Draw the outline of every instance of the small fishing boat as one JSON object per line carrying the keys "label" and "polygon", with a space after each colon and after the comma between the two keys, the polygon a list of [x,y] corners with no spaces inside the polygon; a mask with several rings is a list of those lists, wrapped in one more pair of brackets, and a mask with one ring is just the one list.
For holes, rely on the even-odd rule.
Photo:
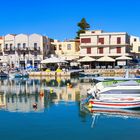
{"label": "small fishing boat", "polygon": [[88,107],[93,108],[107,108],[122,109],[133,109],[140,108],[140,97],[133,97],[129,98],[108,98],[94,99],[90,99],[89,102]]}
{"label": "small fishing boat", "polygon": [[100,76],[100,73],[97,72],[93,73],[81,72],[79,72],[79,76],[82,77],[96,77]]}
{"label": "small fishing boat", "polygon": [[102,82],[100,82],[95,85],[87,91],[88,96],[89,95],[101,97],[117,97],[115,98],[119,97],[117,98],[124,97],[140,97],[140,84],[138,82],[134,81],[126,81],[124,82],[116,83],[109,86],[104,85],[104,83]]}
{"label": "small fishing boat", "polygon": [[16,73],[15,76],[15,78],[28,78],[29,76],[29,74],[25,73]]}
{"label": "small fishing boat", "polygon": [[93,80],[96,81],[122,81],[135,80],[140,80],[140,77],[94,77]]}
{"label": "small fishing boat", "polygon": [[124,76],[120,77],[114,77],[116,76],[112,77],[103,77],[101,76],[97,77],[93,77],[93,80],[96,81],[100,82],[107,81],[123,81],[136,80],[140,80],[140,76],[134,76],[134,74],[132,78],[132,75],[130,78],[129,71],[128,69],[127,69]]}
{"label": "small fishing boat", "polygon": [[8,76],[8,74],[2,71],[0,73],[0,78],[7,78]]}

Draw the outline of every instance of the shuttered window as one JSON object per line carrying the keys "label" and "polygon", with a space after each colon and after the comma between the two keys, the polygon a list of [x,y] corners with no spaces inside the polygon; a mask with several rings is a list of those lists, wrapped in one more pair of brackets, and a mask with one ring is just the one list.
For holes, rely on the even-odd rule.
{"label": "shuttered window", "polygon": [[98,43],[104,44],[104,38],[99,38]]}
{"label": "shuttered window", "polygon": [[82,38],[81,41],[81,43],[91,43],[91,38]]}
{"label": "shuttered window", "polygon": [[103,47],[102,47],[100,48],[99,49],[99,54],[103,54]]}
{"label": "shuttered window", "polygon": [[121,53],[121,47],[117,47],[116,50],[117,53]]}
{"label": "shuttered window", "polygon": [[91,54],[91,48],[87,48],[87,54]]}
{"label": "shuttered window", "polygon": [[121,38],[119,37],[117,37],[117,44],[121,44]]}

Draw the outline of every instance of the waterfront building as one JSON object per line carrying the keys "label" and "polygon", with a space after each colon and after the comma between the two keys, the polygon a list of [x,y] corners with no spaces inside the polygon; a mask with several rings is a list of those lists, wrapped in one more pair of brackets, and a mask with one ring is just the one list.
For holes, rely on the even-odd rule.
{"label": "waterfront building", "polygon": [[8,35],[4,36],[4,61],[5,59],[7,63],[12,67],[13,64],[14,66],[14,64],[17,60],[17,56],[15,54],[15,36],[17,35],[13,34],[6,34]]}
{"label": "waterfront building", "polygon": [[62,57],[66,60],[71,61],[71,60],[75,60],[75,59],[79,58],[79,54],[80,48],[79,49],[80,41],[78,40],[68,40],[60,42],[61,41],[55,40],[53,40],[55,41],[51,43],[54,45],[54,52],[57,56]]}
{"label": "waterfront building", "polygon": [[[80,57],[89,56],[94,58],[100,63],[98,64],[104,65],[104,64],[99,62],[100,60],[107,60],[103,58],[105,55],[108,60],[107,62],[109,62],[109,57],[111,61],[112,60],[114,59],[114,60],[118,57],[125,56],[132,56],[131,51],[132,48],[130,44],[130,36],[125,32],[104,32],[101,30],[97,30],[93,31],[87,31],[84,33],[80,34]],[[120,65],[124,65],[127,63],[121,61],[121,62],[118,61],[117,63]],[[114,66],[115,64],[115,60],[113,64]]]}
{"label": "waterfront building", "polygon": [[130,44],[132,45],[132,49],[131,52],[136,54],[136,57],[139,58],[140,58],[140,37],[132,36],[130,36]]}
{"label": "waterfront building", "polygon": [[3,54],[4,45],[4,41],[3,37],[0,37],[0,67],[2,65],[4,61],[3,60],[4,55]]}
{"label": "waterfront building", "polygon": [[39,67],[40,61],[44,59],[44,57],[46,57],[50,51],[50,48],[49,41],[48,37],[37,34],[25,35],[27,34],[20,34],[16,35],[12,34],[7,34],[9,35],[4,36],[4,58],[11,68],[12,67],[26,67],[32,65],[30,66],[35,66]]}

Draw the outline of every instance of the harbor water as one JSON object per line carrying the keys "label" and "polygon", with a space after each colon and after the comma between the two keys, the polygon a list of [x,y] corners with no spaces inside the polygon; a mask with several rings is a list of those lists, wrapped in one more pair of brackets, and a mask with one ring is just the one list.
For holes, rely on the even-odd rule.
{"label": "harbor water", "polygon": [[90,79],[85,81],[77,79],[51,79],[48,78],[44,79],[16,79],[8,80],[10,79],[1,80],[0,83],[0,140],[10,140],[8,139],[16,140],[31,140],[29,139],[38,140],[74,140],[83,140],[87,139],[102,140],[130,140],[139,139],[140,135],[139,131],[140,129],[140,110],[127,110],[112,112],[108,111],[100,112],[89,111],[85,109],[80,105],[80,101],[86,96],[86,92],[88,88],[92,87]]}

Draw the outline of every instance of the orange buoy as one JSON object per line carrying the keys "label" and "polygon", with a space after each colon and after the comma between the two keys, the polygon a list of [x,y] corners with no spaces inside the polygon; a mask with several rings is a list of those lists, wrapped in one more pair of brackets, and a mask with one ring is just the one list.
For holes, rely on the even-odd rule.
{"label": "orange buoy", "polygon": [[71,85],[70,83],[69,88],[72,88],[72,84]]}
{"label": "orange buoy", "polygon": [[40,92],[40,96],[43,97],[44,95],[44,91],[42,89]]}

